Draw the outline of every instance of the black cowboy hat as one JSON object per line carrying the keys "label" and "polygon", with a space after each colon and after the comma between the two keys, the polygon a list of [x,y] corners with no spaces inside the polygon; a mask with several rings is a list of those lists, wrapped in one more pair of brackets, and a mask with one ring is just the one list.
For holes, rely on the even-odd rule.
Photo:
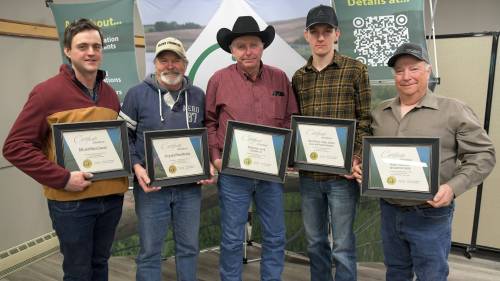
{"label": "black cowboy hat", "polygon": [[232,31],[226,28],[221,28],[217,33],[217,41],[221,48],[227,52],[231,53],[229,46],[235,38],[242,36],[249,35],[253,35],[259,37],[262,41],[264,45],[264,49],[270,45],[274,39],[275,35],[275,31],[274,27],[270,25],[264,30],[260,31],[259,27],[256,21],[253,17],[249,16],[239,16],[233,26],[233,30]]}

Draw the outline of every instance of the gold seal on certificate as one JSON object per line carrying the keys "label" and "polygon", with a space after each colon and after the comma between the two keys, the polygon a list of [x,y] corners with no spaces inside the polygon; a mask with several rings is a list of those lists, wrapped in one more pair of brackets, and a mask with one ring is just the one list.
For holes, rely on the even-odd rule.
{"label": "gold seal on certificate", "polygon": [[86,168],[91,168],[92,166],[92,161],[89,159],[87,159],[83,161],[83,166]]}
{"label": "gold seal on certificate", "polygon": [[291,148],[292,156],[290,160],[290,164],[301,170],[338,174],[346,174],[350,173],[352,162],[352,157],[354,144],[355,120],[338,119],[303,116],[292,116],[292,123],[293,135]]}
{"label": "gold seal on certificate", "polygon": [[89,172],[94,174],[93,180],[126,176],[130,175],[130,167],[126,126],[124,121],[115,120],[111,121],[53,124],[54,143],[57,163],[71,171],[78,171]]}
{"label": "gold seal on certificate", "polygon": [[272,181],[283,182],[285,176],[291,137],[291,131],[287,129],[277,128],[246,123],[233,121],[229,121],[226,136],[222,162],[222,169],[221,173]]}
{"label": "gold seal on certificate", "polygon": [[389,176],[387,179],[387,183],[390,185],[394,185],[396,182],[396,177],[392,176]]}
{"label": "gold seal on certificate", "polygon": [[245,166],[249,166],[253,163],[252,162],[251,158],[248,157],[244,159],[244,164]]}
{"label": "gold seal on certificate", "polygon": [[177,170],[176,166],[174,165],[170,165],[168,171],[169,169],[169,173],[171,174],[175,174]]}
{"label": "gold seal on certificate", "polygon": [[310,157],[311,160],[317,160],[318,158],[318,153],[316,152],[311,152]]}
{"label": "gold seal on certificate", "polygon": [[427,200],[432,199],[437,190],[438,185],[439,165],[439,138],[409,138],[397,137],[393,138],[371,137],[365,137],[363,141],[363,170],[362,191],[363,195],[390,198],[394,198],[418,200]]}
{"label": "gold seal on certificate", "polygon": [[151,186],[167,186],[192,183],[209,178],[209,168],[207,138],[207,133],[205,128],[198,128],[194,129],[148,131],[144,133],[145,141],[146,169],[151,180]]}

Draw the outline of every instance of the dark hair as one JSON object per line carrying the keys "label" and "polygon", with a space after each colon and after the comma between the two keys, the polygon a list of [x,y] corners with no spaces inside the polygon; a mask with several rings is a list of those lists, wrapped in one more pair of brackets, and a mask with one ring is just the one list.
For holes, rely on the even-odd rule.
{"label": "dark hair", "polygon": [[98,31],[99,34],[101,39],[101,43],[104,47],[103,36],[99,27],[91,21],[87,19],[83,18],[80,19],[69,24],[66,28],[64,34],[64,48],[72,49],[71,48],[71,46],[72,40],[76,34],[88,30],[94,30]]}

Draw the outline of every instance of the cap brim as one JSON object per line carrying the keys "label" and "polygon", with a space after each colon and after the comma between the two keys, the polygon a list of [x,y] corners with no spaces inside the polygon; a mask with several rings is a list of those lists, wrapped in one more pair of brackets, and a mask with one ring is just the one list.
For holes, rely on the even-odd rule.
{"label": "cap brim", "polygon": [[421,61],[423,61],[427,63],[430,63],[424,58],[411,53],[400,53],[394,55],[388,60],[387,65],[390,67],[394,67],[395,64],[398,58],[402,57],[400,56],[405,56],[405,55],[414,57],[415,58]]}
{"label": "cap brim", "polygon": [[306,29],[308,29],[314,25],[319,24],[325,24],[331,26],[333,28],[337,27],[336,26],[331,24],[331,23],[321,21],[317,21],[317,22],[310,23],[307,27],[306,25]]}

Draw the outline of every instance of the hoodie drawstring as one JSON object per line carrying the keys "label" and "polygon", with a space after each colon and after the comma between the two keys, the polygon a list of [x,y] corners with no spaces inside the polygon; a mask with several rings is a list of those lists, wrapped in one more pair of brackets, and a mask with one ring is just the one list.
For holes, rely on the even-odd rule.
{"label": "hoodie drawstring", "polygon": [[161,94],[161,90],[160,89],[156,89],[158,90],[159,108],[161,122],[165,122],[164,121],[162,110]]}
{"label": "hoodie drawstring", "polygon": [[186,128],[189,129],[190,129],[188,118],[188,91],[184,90],[185,96],[185,107],[186,123]]}
{"label": "hoodie drawstring", "polygon": [[[190,128],[188,117],[188,93],[185,89],[184,91],[185,97],[185,115],[186,125],[187,129],[191,129]],[[159,111],[160,113],[160,118],[161,122],[164,122],[163,114],[162,110],[161,91],[162,90],[158,89]],[[180,91],[179,94],[179,95],[176,101],[177,102],[181,93]]]}

